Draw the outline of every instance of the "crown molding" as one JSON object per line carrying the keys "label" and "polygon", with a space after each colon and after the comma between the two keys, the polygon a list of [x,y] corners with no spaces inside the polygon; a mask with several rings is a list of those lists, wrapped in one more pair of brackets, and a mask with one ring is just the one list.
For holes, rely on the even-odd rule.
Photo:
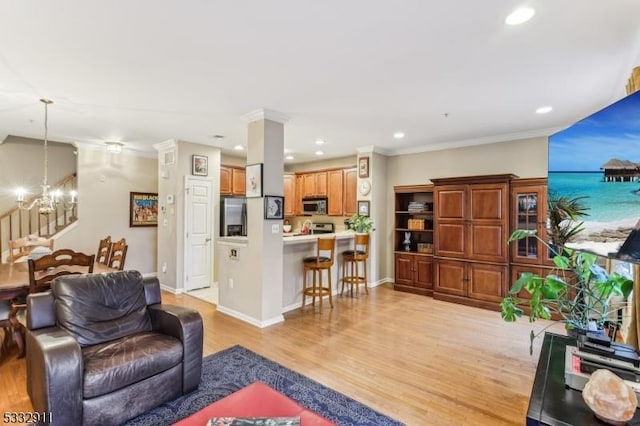
{"label": "crown molding", "polygon": [[268,120],[284,124],[289,121],[289,117],[284,114],[277,111],[266,109],[259,109],[249,113],[244,116],[247,123],[262,120]]}
{"label": "crown molding", "polygon": [[506,134],[469,139],[459,141],[447,142],[390,150],[389,155],[394,156],[420,153],[424,152],[437,151],[464,147],[506,142],[537,137],[547,137],[567,128],[568,126],[558,127]]}
{"label": "crown molding", "polygon": [[371,145],[367,146],[358,147],[356,150],[358,154],[370,154],[375,153],[387,156],[390,155],[390,151],[386,149],[377,146]]}

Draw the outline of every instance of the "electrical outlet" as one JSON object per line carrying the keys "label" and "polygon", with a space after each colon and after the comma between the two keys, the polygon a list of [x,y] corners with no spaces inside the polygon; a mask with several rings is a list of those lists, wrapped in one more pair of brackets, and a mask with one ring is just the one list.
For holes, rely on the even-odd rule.
{"label": "electrical outlet", "polygon": [[165,261],[162,265],[162,272],[166,274],[167,270],[167,265]]}
{"label": "electrical outlet", "polygon": [[232,278],[228,278],[228,285],[230,289],[233,289],[234,287],[234,282]]}

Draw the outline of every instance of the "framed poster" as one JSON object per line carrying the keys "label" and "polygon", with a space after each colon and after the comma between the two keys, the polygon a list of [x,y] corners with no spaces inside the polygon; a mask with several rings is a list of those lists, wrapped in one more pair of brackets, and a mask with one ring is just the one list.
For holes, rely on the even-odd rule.
{"label": "framed poster", "polygon": [[368,178],[369,176],[369,157],[367,156],[365,157],[360,157],[358,161],[358,165],[359,175],[360,178]]}
{"label": "framed poster", "polygon": [[267,219],[271,219],[282,220],[284,217],[283,209],[284,211],[284,197],[280,196],[274,196],[266,195],[264,202],[264,209],[265,207],[264,218]]}
{"label": "framed poster", "polygon": [[262,185],[262,181],[263,163],[256,163],[258,164],[247,165],[245,169],[246,175],[246,198],[254,198],[263,196]]}
{"label": "framed poster", "polygon": [[157,226],[158,212],[158,193],[130,192],[130,217],[129,226],[134,227]]}
{"label": "framed poster", "polygon": [[197,176],[208,176],[208,157],[200,155],[192,155],[192,175]]}
{"label": "framed poster", "polygon": [[358,214],[362,216],[369,216],[370,202],[367,200],[358,200]]}

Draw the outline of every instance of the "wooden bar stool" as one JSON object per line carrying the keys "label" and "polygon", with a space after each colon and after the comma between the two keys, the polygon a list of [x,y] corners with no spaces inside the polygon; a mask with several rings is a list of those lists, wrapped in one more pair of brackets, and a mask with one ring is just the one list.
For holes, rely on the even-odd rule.
{"label": "wooden bar stool", "polygon": [[[354,249],[345,251],[341,253],[342,273],[342,279],[341,296],[344,291],[345,283],[349,283],[351,294],[355,285],[356,286],[363,284],[365,288],[366,294],[368,294],[368,289],[367,285],[368,281],[367,270],[367,264],[369,249],[370,235],[368,234],[356,234],[354,240]],[[362,262],[363,272],[361,276],[359,269],[360,262]],[[347,269],[350,268],[349,275],[347,275]]]}
{"label": "wooden bar stool", "polygon": [[[331,266],[333,267],[336,238],[319,238],[317,241],[317,255],[303,258],[303,275],[302,308],[304,308],[306,296],[312,296],[312,305],[315,305],[315,298],[320,297],[319,305],[322,310],[323,298],[328,295],[331,308],[333,308],[332,297]],[[313,275],[313,283],[312,287],[307,288],[307,275],[310,270]],[[325,269],[328,275],[327,286],[323,285],[322,273]]]}

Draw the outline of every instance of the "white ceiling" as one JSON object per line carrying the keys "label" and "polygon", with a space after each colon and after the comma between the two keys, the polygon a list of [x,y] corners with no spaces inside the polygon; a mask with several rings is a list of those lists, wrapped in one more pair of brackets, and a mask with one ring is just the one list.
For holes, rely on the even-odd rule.
{"label": "white ceiling", "polygon": [[[77,0],[0,0],[0,141],[7,135],[43,138],[43,109],[39,97],[55,100],[49,111],[49,139],[102,144],[106,141],[123,141],[126,150],[154,152],[151,145],[172,138],[227,148],[246,143],[246,114],[264,107],[290,117],[285,126],[285,145],[299,161],[314,161],[315,139],[325,139],[325,158],[355,154],[357,147],[372,146],[391,155],[547,134],[583,118],[624,96],[624,86],[632,68],[640,64],[640,0],[567,0],[557,1],[459,0],[450,2],[426,0],[269,0],[139,0],[131,1]],[[530,22],[514,27],[503,24],[506,15],[522,4],[536,8],[536,14]],[[553,105],[554,111],[545,115],[534,114],[538,106]],[[398,130],[407,134],[403,140],[394,140],[392,134]]]}

